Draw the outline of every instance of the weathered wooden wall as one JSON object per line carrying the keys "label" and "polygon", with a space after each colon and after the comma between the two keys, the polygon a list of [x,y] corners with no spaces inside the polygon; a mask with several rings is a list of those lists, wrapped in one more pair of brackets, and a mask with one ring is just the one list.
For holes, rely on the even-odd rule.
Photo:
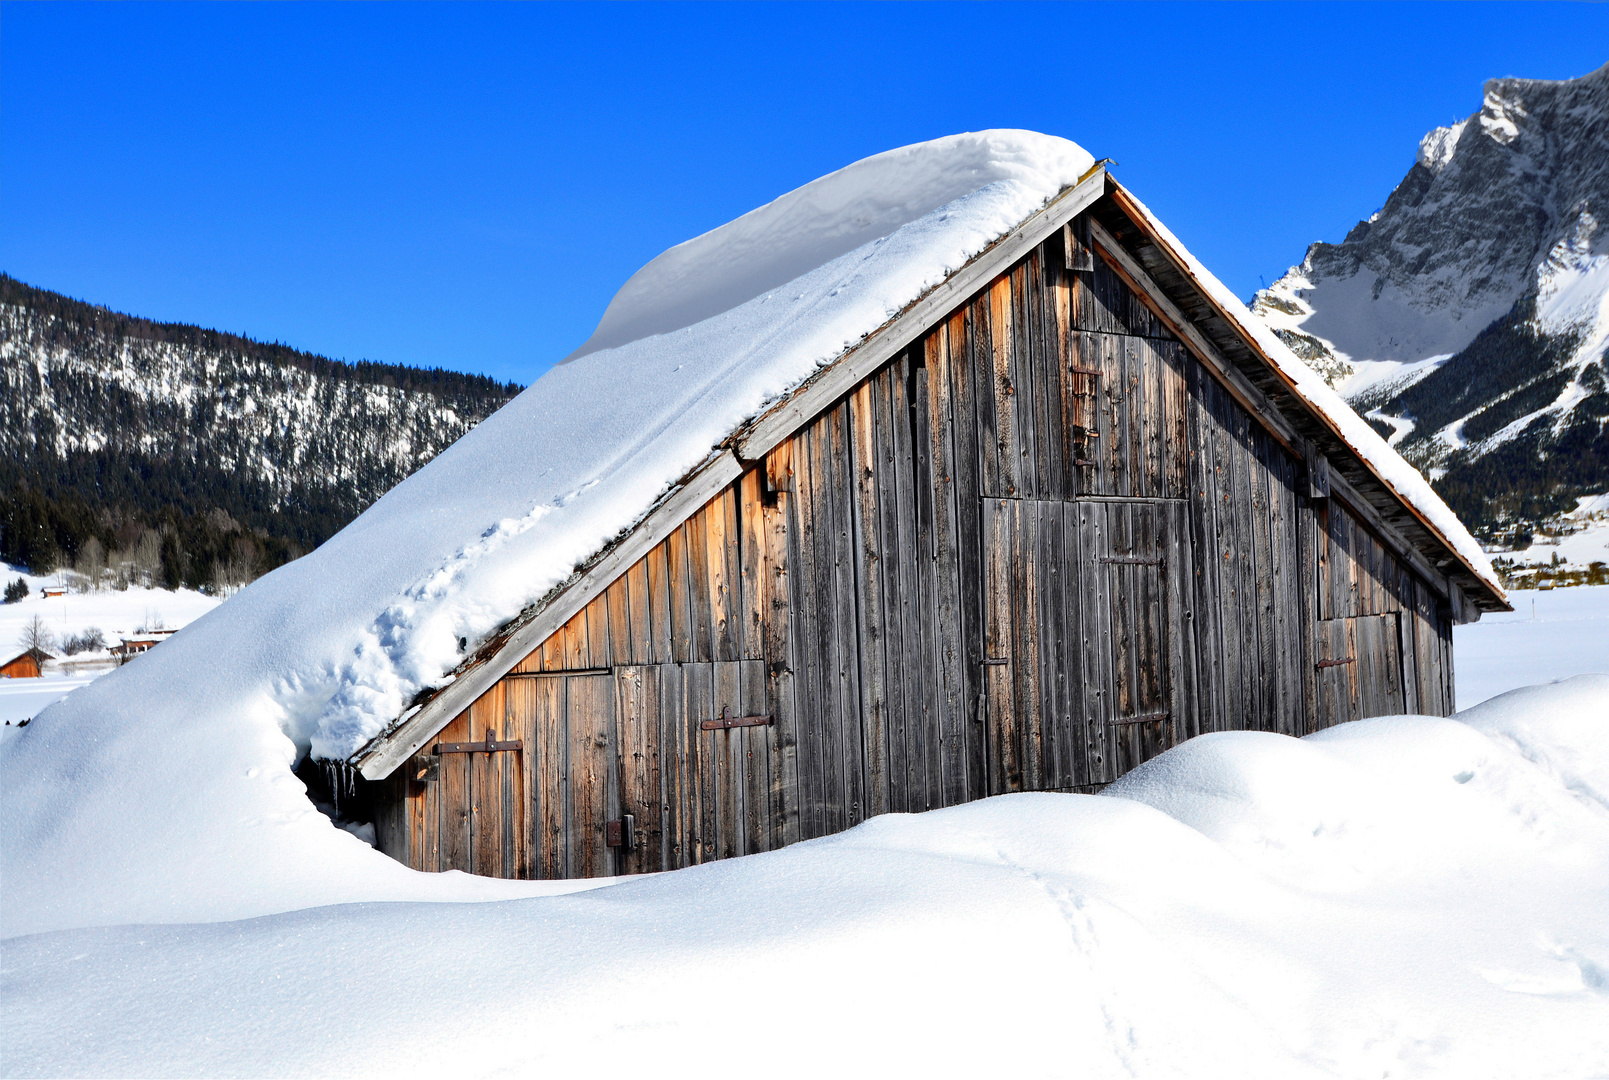
{"label": "weathered wooden wall", "polygon": [[[1341,720],[1407,710],[1445,714],[1451,707],[1450,619],[1441,598],[1335,497],[1310,497],[1303,460],[1253,417],[1098,255],[1078,225],[1035,250],[691,517],[387,780],[377,823],[381,848],[417,868],[545,878],[651,871],[769,849],[842,830],[881,812],[926,810],[1014,790],[1094,790],[1175,742],[1202,732],[1245,728],[1298,735]],[[488,734],[521,749],[433,755],[437,744],[484,742]],[[632,815],[635,848],[609,847],[606,823]],[[707,730],[703,722],[747,717],[766,722]]]}

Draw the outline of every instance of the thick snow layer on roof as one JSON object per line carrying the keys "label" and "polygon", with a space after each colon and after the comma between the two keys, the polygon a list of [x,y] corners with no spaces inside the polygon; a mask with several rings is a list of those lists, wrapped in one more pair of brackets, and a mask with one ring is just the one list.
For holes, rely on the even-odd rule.
{"label": "thick snow layer on roof", "polygon": [[670,333],[734,308],[995,182],[1019,181],[1033,191],[1043,191],[1047,180],[1071,183],[1094,163],[1083,149],[1065,140],[1019,131],[990,131],[956,136],[888,151],[865,159],[805,185],[710,232],[667,250],[631,277],[612,300],[593,335],[570,359],[651,336]]}
{"label": "thick snow layer on roof", "polygon": [[[38,928],[135,919],[226,918],[359,896],[442,896],[456,887],[413,875],[321,823],[288,768],[297,751],[343,759],[400,714],[420,688],[439,684],[471,647],[511,619],[642,516],[655,500],[743,422],[870,333],[1078,179],[1094,162],[1067,140],[1021,131],[994,131],[937,139],[849,166],[654,261],[612,305],[599,330],[609,345],[558,366],[314,552],[264,577],[147,655],[48,708],[0,753],[0,829],[4,829],[5,926]],[[750,294],[743,281],[771,286]]]}
{"label": "thick snow layer on roof", "polygon": [[1236,296],[1182,246],[1170,230],[1130,193],[1127,197],[1146,218],[1150,228],[1168,245],[1173,255],[1184,264],[1195,281],[1246,337],[1250,338],[1294,388],[1297,394],[1330,422],[1344,440],[1404,502],[1415,509],[1498,596],[1505,596],[1504,590],[1483,549],[1418,470],[1407,462],[1325,382],[1322,376],[1283,344],[1263,321],[1252,314]]}
{"label": "thick snow layer on roof", "polygon": [[1305,739],[1244,731],[1195,738],[1134,772],[1105,795],[1019,794],[917,815],[884,815],[835,838],[570,895],[480,904],[357,903],[224,923],[72,930],[7,941],[0,981],[0,1038],[7,1076],[482,1076],[595,1074],[600,1062],[641,1062],[666,1075],[846,1075],[993,1076],[1005,1060],[1023,1076],[1156,1077],[1584,1077],[1609,1071],[1609,675],[1509,693],[1457,718],[1393,717],[1351,723]]}

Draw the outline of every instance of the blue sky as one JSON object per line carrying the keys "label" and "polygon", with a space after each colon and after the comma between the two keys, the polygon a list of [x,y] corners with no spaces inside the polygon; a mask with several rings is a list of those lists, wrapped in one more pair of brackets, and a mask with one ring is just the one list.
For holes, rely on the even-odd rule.
{"label": "blue sky", "polygon": [[619,284],[655,254],[857,158],[906,143],[983,127],[1025,127],[1065,136],[1120,164],[1116,171],[1222,279],[1244,296],[1300,258],[1308,241],[1335,239],[1378,206],[1411,165],[1419,136],[1476,110],[1487,77],[1574,78],[1609,60],[1609,6],[1585,4],[716,5],[81,5],[7,2],[0,6],[0,268],[25,281],[146,317],[196,323],[335,356],[472,370],[527,383],[586,338]]}

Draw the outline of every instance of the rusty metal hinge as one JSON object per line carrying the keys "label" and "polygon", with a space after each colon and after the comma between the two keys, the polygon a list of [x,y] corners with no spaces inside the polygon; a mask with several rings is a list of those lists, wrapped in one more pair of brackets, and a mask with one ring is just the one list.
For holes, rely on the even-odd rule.
{"label": "rusty metal hinge", "polygon": [[1009,658],[1001,657],[996,658],[986,658],[981,661],[982,666],[1006,666],[1010,663]]}
{"label": "rusty metal hinge", "polygon": [[480,752],[491,753],[501,751],[521,751],[523,746],[522,740],[497,741],[491,732],[488,732],[483,742],[439,743],[432,748],[432,753],[437,755],[455,753],[476,753]]}
{"label": "rusty metal hinge", "polygon": [[1147,565],[1162,566],[1164,561],[1161,557],[1152,558],[1117,556],[1098,558],[1099,562],[1108,564],[1129,565]]}
{"label": "rusty metal hinge", "polygon": [[636,845],[634,815],[626,814],[619,819],[607,821],[605,825],[605,838],[606,846],[620,849],[627,852],[634,850]]}
{"label": "rusty metal hinge", "polygon": [[1093,368],[1070,364],[1068,368],[1069,372],[1076,374],[1099,377],[1103,374],[1102,370],[1097,368]]}
{"label": "rusty metal hinge", "polygon": [[1327,668],[1341,666],[1354,663],[1356,657],[1346,657],[1341,659],[1323,660],[1318,661],[1315,665],[1315,669],[1319,670]]}
{"label": "rusty metal hinge", "polygon": [[771,725],[774,721],[771,715],[730,716],[728,707],[723,706],[720,715],[715,718],[702,720],[700,724],[701,730],[722,730],[734,728],[764,726]]}

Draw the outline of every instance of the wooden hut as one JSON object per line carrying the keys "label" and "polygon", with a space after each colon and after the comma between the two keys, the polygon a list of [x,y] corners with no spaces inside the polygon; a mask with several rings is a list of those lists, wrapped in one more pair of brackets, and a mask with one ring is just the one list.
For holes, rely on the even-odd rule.
{"label": "wooden hut", "polygon": [[519,617],[348,762],[370,780],[379,849],[416,868],[547,879],[655,871],[770,849],[843,830],[876,814],[928,810],[1013,791],[1092,792],[1177,742],[1203,732],[1248,729],[1299,735],[1368,715],[1453,711],[1452,625],[1508,606],[1460,528],[1402,495],[1378,457],[1347,440],[1334,403],[1306,390],[1180,246],[1121,185],[1097,169],[746,427],[568,585]]}
{"label": "wooden hut", "polygon": [[52,655],[38,648],[31,648],[0,664],[0,677],[9,678],[38,678],[42,676],[42,665],[47,661],[53,659]]}

